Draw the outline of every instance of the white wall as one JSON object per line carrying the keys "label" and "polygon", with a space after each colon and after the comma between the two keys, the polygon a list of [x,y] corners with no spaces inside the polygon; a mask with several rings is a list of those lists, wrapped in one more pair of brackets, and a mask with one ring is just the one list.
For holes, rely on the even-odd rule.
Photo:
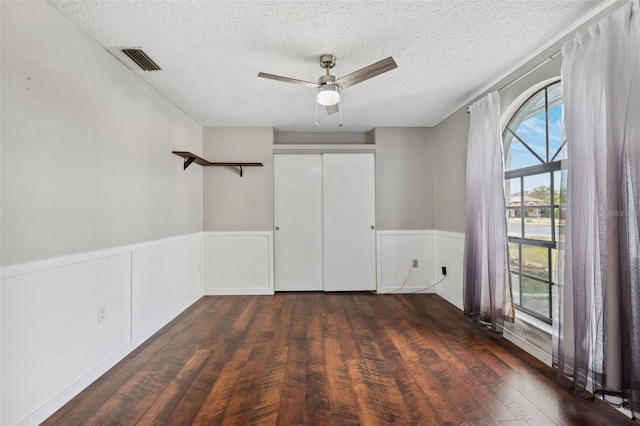
{"label": "white wall", "polygon": [[434,228],[434,222],[435,148],[431,128],[376,128],[374,132],[376,151],[376,221],[378,230],[426,230]]}
{"label": "white wall", "polygon": [[203,144],[201,127],[44,1],[19,2],[7,1],[2,4],[1,40],[1,177],[2,209],[0,264],[7,265],[202,231],[202,170],[198,166],[183,172],[181,158],[171,154],[171,150],[189,150],[199,153]]}
{"label": "white wall", "polygon": [[467,137],[469,122],[469,116],[463,108],[433,128],[433,137],[435,141],[434,167],[435,171],[435,202],[434,227],[439,230],[453,232],[465,232],[466,210],[466,163]]}
{"label": "white wall", "polygon": [[243,128],[221,127],[204,127],[203,132],[203,158],[213,162],[262,162],[264,167],[248,167],[244,169],[244,176],[240,178],[238,167],[204,167],[204,231],[273,231],[273,129],[269,127]]}
{"label": "white wall", "polygon": [[[28,263],[0,269],[2,294],[1,318],[2,330],[2,406],[0,424],[9,425],[19,423],[36,424],[42,421],[194,302],[202,296],[202,275],[200,269],[202,254],[202,233],[168,239]],[[99,310],[105,307],[104,321],[99,323]]]}
{"label": "white wall", "polygon": [[[194,166],[184,173],[181,158],[171,154],[171,150],[189,150],[198,153],[202,150],[202,128],[50,6],[43,1],[1,2],[1,110],[0,183],[2,220],[0,225],[1,307],[0,423],[9,425],[21,421],[31,425],[41,421],[202,295],[202,168]],[[98,325],[98,307],[106,306],[106,320]]]}

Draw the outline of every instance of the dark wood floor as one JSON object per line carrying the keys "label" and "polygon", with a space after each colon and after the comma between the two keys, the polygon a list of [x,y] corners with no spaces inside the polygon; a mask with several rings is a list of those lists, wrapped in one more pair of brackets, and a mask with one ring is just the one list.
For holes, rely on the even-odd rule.
{"label": "dark wood floor", "polygon": [[436,295],[403,295],[287,293],[274,296],[204,297],[43,423],[49,425],[102,424],[246,425],[382,425],[499,424],[503,425],[591,424],[636,424],[600,401],[581,400],[555,385],[554,371],[500,337],[465,320],[461,312]]}

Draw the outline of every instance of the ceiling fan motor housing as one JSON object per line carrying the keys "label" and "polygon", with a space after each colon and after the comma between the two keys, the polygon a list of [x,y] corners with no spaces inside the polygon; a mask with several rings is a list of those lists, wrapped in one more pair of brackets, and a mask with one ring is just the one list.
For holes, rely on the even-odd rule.
{"label": "ceiling fan motor housing", "polygon": [[325,54],[320,56],[320,66],[325,69],[327,69],[327,72],[329,72],[329,69],[333,68],[335,65],[336,57],[330,54]]}
{"label": "ceiling fan motor housing", "polygon": [[329,74],[321,76],[318,80],[318,84],[321,86],[330,85],[334,85],[336,78],[335,76]]}

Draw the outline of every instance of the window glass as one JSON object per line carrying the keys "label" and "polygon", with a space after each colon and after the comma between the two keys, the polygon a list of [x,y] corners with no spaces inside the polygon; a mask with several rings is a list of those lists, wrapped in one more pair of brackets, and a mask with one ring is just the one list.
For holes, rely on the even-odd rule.
{"label": "window glass", "polygon": [[550,317],[550,288],[548,283],[535,280],[526,277],[522,277],[522,299],[521,306],[527,309],[540,314],[546,317]]}
{"label": "window glass", "polygon": [[509,247],[509,265],[511,272],[514,300],[516,307],[550,323],[553,310],[553,287],[558,278],[556,267],[558,252],[563,249],[566,203],[566,195],[561,182],[566,172],[561,169],[561,160],[566,158],[567,151],[563,140],[562,125],[562,88],[560,83],[556,82],[540,90],[523,103],[507,125],[503,133],[505,164],[505,193],[507,197],[507,215]]}

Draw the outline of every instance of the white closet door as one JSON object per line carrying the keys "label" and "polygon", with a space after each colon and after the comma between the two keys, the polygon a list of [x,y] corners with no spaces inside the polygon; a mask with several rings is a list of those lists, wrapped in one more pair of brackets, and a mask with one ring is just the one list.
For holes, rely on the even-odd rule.
{"label": "white closet door", "polygon": [[361,154],[324,154],[323,174],[324,212],[324,291],[345,291],[376,290],[375,224],[375,167],[374,154]]}
{"label": "white closet door", "polygon": [[322,154],[274,154],[274,199],[275,291],[323,291],[323,247],[322,214],[323,210],[322,197]]}

